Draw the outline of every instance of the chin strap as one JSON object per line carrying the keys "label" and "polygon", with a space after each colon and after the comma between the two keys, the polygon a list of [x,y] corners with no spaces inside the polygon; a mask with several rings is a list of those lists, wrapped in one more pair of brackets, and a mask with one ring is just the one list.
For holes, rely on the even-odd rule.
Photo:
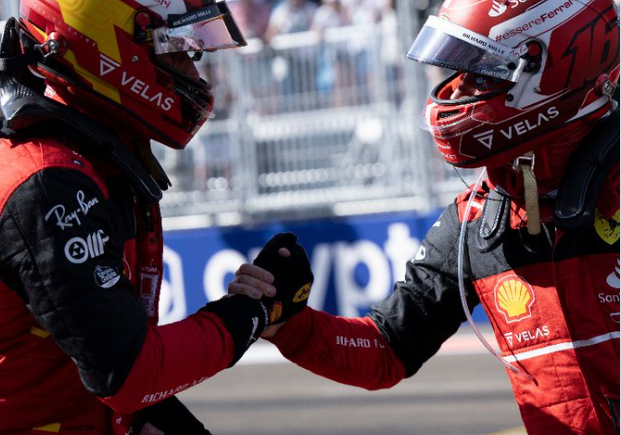
{"label": "chin strap", "polygon": [[539,209],[539,200],[537,183],[534,171],[535,159],[533,151],[530,151],[515,160],[513,164],[514,169],[522,174],[524,183],[525,201],[527,220],[527,227],[529,235],[538,235],[541,231],[541,225]]}

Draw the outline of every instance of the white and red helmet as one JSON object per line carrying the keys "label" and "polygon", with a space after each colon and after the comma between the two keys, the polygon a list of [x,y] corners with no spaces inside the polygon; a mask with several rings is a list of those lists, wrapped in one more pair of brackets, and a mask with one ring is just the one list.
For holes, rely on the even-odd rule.
{"label": "white and red helmet", "polygon": [[201,79],[192,65],[193,74],[188,75],[187,62],[198,52],[245,46],[245,41],[224,1],[206,0],[20,0],[20,27],[37,43],[45,46],[51,42],[62,48],[36,67],[36,73],[46,79],[47,88],[46,96],[63,102],[105,123],[117,123],[140,130],[141,134],[173,148],[184,148],[213,111],[213,98],[210,85]]}
{"label": "white and red helmet", "polygon": [[[546,138],[560,133],[578,120],[599,119],[611,110],[612,95],[619,78],[619,22],[617,12],[611,0],[446,0],[437,15],[429,17],[408,53],[409,59],[458,71],[434,89],[425,109],[425,123],[446,161],[458,167],[501,166],[525,153],[545,145]],[[477,91],[468,95],[451,97],[468,75]]]}

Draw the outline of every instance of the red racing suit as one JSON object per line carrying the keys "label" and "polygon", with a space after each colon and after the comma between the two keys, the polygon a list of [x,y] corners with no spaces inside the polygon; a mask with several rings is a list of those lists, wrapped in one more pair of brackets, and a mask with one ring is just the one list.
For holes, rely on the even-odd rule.
{"label": "red racing suit", "polygon": [[[177,323],[157,327],[157,304],[162,276],[162,232],[158,205],[144,200],[113,165],[89,152],[89,144],[51,137],[30,137],[26,139],[0,139],[0,366],[0,433],[15,434],[58,434],[93,435],[126,434],[141,409],[158,403],[230,366],[236,355],[236,338],[219,315],[202,310]],[[257,303],[247,298],[249,314],[256,310]],[[248,330],[253,324],[248,316]]]}
{"label": "red racing suit", "polygon": [[[539,237],[527,235],[524,210],[509,197],[483,183],[469,215],[465,217],[466,205],[471,194],[469,190],[455,200],[428,232],[415,258],[408,263],[405,282],[396,282],[393,294],[373,307],[368,317],[354,319],[337,317],[308,308],[288,322],[272,340],[286,358],[314,372],[337,381],[370,389],[386,388],[415,373],[465,321],[458,287],[457,256],[461,222],[467,221],[465,268],[466,299],[470,309],[481,302],[488,315],[504,358],[534,379],[507,370],[528,434],[618,434],[619,378],[619,159],[601,189],[594,218],[588,224],[572,230],[560,230],[548,218]],[[551,217],[552,205],[542,199],[542,216]]]}

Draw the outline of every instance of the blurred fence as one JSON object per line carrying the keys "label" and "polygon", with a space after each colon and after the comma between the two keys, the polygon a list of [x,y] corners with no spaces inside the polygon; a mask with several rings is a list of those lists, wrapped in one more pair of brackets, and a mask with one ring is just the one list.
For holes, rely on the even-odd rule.
{"label": "blurred fence", "polygon": [[214,86],[216,97],[215,117],[206,124],[184,152],[157,147],[156,152],[173,181],[174,187],[166,194],[162,205],[165,216],[201,216],[196,225],[252,223],[270,219],[291,219],[400,210],[428,210],[445,204],[464,186],[462,181],[442,160],[426,132],[418,127],[423,105],[432,82],[431,72],[405,58],[404,54],[414,38],[418,24],[412,2],[399,2],[398,24],[381,23],[371,26],[330,29],[320,36],[310,32],[278,36],[268,45],[253,39],[246,48],[208,54],[200,64],[203,73]]}

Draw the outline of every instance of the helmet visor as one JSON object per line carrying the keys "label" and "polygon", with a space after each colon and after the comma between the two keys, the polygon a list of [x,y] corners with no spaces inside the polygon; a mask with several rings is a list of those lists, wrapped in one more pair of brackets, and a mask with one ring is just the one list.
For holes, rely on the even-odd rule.
{"label": "helmet visor", "polygon": [[241,47],[247,44],[228,7],[223,0],[203,8],[183,15],[169,17],[168,26],[159,27],[153,31],[154,50],[156,54],[160,54],[184,51],[213,51],[221,49]]}
{"label": "helmet visor", "polygon": [[465,28],[434,16],[430,16],[421,30],[407,54],[407,58],[420,62],[459,71],[464,71],[514,82],[518,81],[523,64],[519,57],[510,54],[510,48],[482,35],[473,32]]}

